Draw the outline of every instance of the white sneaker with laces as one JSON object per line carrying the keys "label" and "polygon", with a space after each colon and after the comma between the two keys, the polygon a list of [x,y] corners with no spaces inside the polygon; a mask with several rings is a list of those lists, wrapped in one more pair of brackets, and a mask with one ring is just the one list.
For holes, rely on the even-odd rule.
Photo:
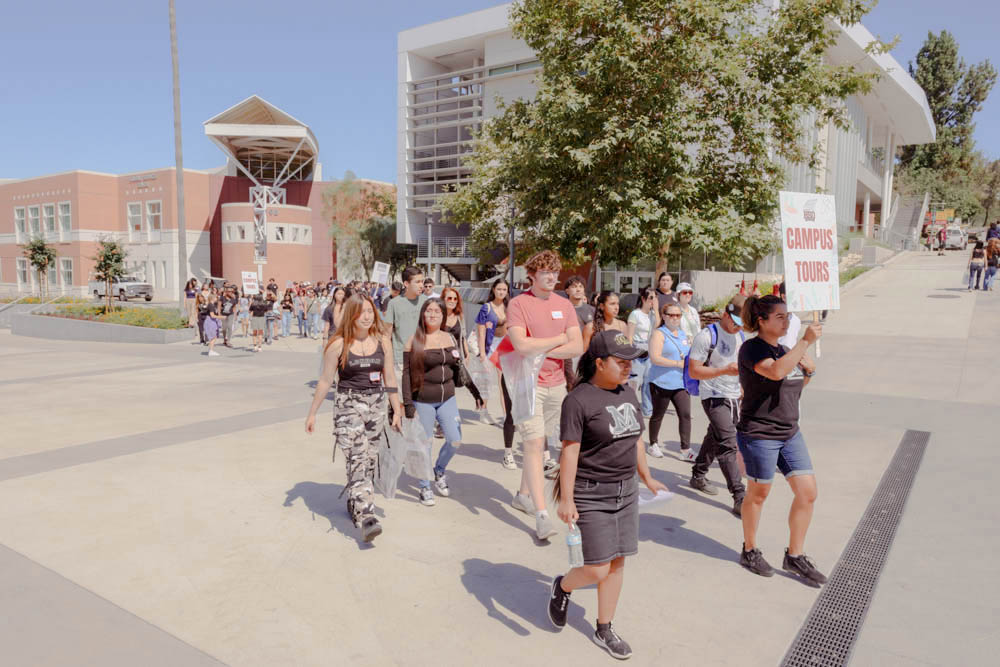
{"label": "white sneaker with laces", "polygon": [[697,459],[697,455],[692,448],[680,451],[681,460],[687,462],[693,462]]}
{"label": "white sneaker with laces", "polygon": [[648,445],[646,450],[648,455],[654,458],[663,458],[664,456],[663,452],[659,447],[657,443],[654,442]]}
{"label": "white sneaker with laces", "polygon": [[551,520],[547,513],[536,513],[536,535],[539,540],[547,540],[558,532],[554,527]]}
{"label": "white sneaker with laces", "polygon": [[535,509],[532,498],[528,495],[525,495],[518,492],[514,494],[514,497],[512,501],[512,506],[517,509],[530,515],[535,513]]}
{"label": "white sneaker with laces", "polygon": [[512,470],[516,470],[517,468],[512,449],[505,449],[502,464],[505,469]]}
{"label": "white sneaker with laces", "polygon": [[441,496],[446,497],[450,496],[450,490],[447,483],[445,474],[440,474],[442,475],[437,475],[433,484],[434,487]]}
{"label": "white sneaker with laces", "polygon": [[207,356],[211,357],[216,356],[214,357],[221,356],[219,353],[214,351],[215,350],[210,350],[207,355]]}
{"label": "white sneaker with laces", "polygon": [[432,490],[429,488],[420,488],[419,495],[420,503],[426,506],[435,506],[435,501]]}

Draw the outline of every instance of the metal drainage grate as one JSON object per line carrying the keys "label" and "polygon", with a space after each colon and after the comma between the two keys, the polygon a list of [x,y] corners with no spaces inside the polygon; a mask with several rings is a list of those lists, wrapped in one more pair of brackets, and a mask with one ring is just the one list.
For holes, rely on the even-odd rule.
{"label": "metal drainage grate", "polygon": [[907,429],[867,508],[826,584],[781,663],[783,667],[837,667],[847,664],[857,636],[864,621],[880,575],[888,554],[908,496],[928,443],[930,433]]}

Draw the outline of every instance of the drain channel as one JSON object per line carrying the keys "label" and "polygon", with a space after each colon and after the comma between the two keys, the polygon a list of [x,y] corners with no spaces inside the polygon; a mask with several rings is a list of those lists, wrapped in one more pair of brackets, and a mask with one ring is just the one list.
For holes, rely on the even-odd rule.
{"label": "drain channel", "polygon": [[930,432],[907,430],[871,499],[866,510],[822,591],[781,663],[782,667],[839,667],[847,664],[867,612],[902,515],[907,498],[929,441]]}

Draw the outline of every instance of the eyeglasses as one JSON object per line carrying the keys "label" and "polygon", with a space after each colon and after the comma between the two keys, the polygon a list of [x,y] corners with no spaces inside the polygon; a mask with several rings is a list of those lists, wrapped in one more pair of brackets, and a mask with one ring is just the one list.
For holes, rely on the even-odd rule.
{"label": "eyeglasses", "polygon": [[680,313],[669,313],[669,312],[665,315],[668,317],[682,317],[682,314]]}

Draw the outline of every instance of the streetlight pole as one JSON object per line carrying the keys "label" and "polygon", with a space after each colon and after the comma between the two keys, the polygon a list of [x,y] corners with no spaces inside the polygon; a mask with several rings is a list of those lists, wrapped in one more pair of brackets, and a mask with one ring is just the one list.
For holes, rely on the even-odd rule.
{"label": "streetlight pole", "polygon": [[183,167],[180,98],[179,70],[176,23],[175,0],[168,0],[172,67],[173,94],[174,137],[175,149],[176,209],[178,240],[178,266],[177,281],[179,300],[179,306],[183,312],[185,301],[185,294],[184,289],[187,279],[188,270],[186,240],[185,207]]}
{"label": "streetlight pole", "polygon": [[515,226],[514,222],[515,210],[514,205],[510,203],[509,208],[510,227],[509,246],[509,255],[508,259],[509,269],[509,289],[513,291],[514,285],[515,248]]}

